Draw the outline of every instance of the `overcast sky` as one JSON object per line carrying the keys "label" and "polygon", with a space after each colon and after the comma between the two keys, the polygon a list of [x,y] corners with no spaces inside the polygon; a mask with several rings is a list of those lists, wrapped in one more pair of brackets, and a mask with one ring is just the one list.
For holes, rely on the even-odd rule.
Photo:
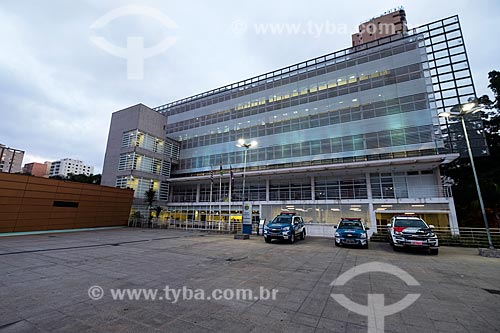
{"label": "overcast sky", "polygon": [[[101,173],[110,120],[112,112],[139,103],[154,107],[318,56],[349,47],[352,33],[360,22],[400,5],[405,7],[409,28],[457,14],[460,19],[478,96],[492,92],[487,88],[487,72],[493,69],[500,70],[498,34],[500,18],[500,2],[495,0],[411,1],[281,1],[255,0],[240,4],[235,1],[149,1],[135,2],[121,1],[5,0],[0,3],[0,39],[2,43],[0,54],[0,143],[26,151],[24,162],[55,160],[67,157],[79,159],[96,167],[95,173]],[[142,37],[146,48],[152,47],[163,41],[168,43],[161,53],[144,60],[144,66],[130,65],[142,69],[142,79],[130,79],[134,74],[127,70],[127,59],[118,57],[94,43],[90,38],[99,36],[118,47],[125,48],[130,37]],[[123,15],[96,25],[96,21],[106,14],[129,5],[143,6],[143,15]],[[262,32],[266,24],[273,25],[275,32]]]}

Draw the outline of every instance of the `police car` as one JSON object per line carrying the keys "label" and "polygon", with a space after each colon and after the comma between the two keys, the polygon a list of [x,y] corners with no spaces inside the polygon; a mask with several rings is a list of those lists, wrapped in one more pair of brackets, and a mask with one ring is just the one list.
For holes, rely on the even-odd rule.
{"label": "police car", "polygon": [[348,245],[354,245],[359,246],[364,248],[368,248],[368,236],[367,232],[368,228],[364,226],[360,218],[342,218],[338,226],[335,226],[336,230],[335,235],[335,246]]}
{"label": "police car", "polygon": [[269,223],[264,227],[264,238],[267,243],[271,243],[272,239],[286,240],[291,243],[295,242],[297,238],[304,240],[306,236],[306,229],[303,220],[301,216],[297,216],[295,212],[281,212]]}
{"label": "police car", "polygon": [[434,225],[429,225],[422,219],[416,216],[404,216],[396,216],[392,217],[389,224],[387,224],[389,237],[389,242],[395,251],[398,251],[404,248],[418,248],[427,249],[431,254],[438,255],[438,240],[437,236],[433,231]]}

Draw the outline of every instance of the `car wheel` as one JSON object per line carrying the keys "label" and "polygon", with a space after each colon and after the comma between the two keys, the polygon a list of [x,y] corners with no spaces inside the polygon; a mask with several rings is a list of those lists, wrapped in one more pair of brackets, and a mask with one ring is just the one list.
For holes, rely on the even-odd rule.
{"label": "car wheel", "polygon": [[267,237],[264,237],[264,239],[266,243],[270,243],[271,241],[271,239]]}
{"label": "car wheel", "polygon": [[369,247],[368,243],[367,243],[361,247],[363,247],[363,249],[368,249]]}
{"label": "car wheel", "polygon": [[306,230],[304,229],[301,235],[301,239],[304,240],[305,240],[306,236]]}
{"label": "car wheel", "polygon": [[292,245],[295,241],[295,235],[293,232],[290,237],[289,241]]}
{"label": "car wheel", "polygon": [[341,246],[340,243],[338,243],[335,241],[334,240],[335,246],[340,247]]}
{"label": "car wheel", "polygon": [[439,251],[439,249],[435,248],[437,249],[430,249],[429,251],[430,255],[438,255]]}

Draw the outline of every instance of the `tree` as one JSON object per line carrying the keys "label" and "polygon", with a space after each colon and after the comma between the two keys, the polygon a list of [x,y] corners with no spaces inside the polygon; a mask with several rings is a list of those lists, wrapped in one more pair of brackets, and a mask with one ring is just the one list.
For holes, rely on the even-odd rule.
{"label": "tree", "polygon": [[152,188],[154,187],[150,187],[146,192],[145,190],[145,202],[149,203],[148,204],[148,209],[149,221],[151,221],[152,217],[151,211],[150,211],[153,204],[156,200],[156,191]]}
{"label": "tree", "polygon": [[161,206],[156,206],[155,208],[156,218],[159,219],[160,215],[160,214],[163,209]]}
{"label": "tree", "polygon": [[[492,156],[500,156],[500,110],[498,107],[498,102],[499,98],[497,95],[496,98],[497,102],[496,103],[490,100],[489,96],[483,95],[478,99],[479,103],[484,105],[485,111],[483,117],[484,130],[485,134],[488,144],[489,151]],[[496,89],[500,90],[500,86]],[[491,87],[491,84],[488,86]]]}
{"label": "tree", "polygon": [[92,174],[88,175],[82,174],[77,174],[69,173],[66,177],[59,175],[49,177],[49,178],[54,179],[63,180],[67,180],[71,181],[84,183],[95,184],[99,185],[101,182],[101,174],[94,175]]}
{"label": "tree", "polygon": [[500,72],[495,70],[488,72],[488,76],[490,84],[487,86],[493,91],[495,98],[495,108],[500,111]]}
{"label": "tree", "polygon": [[[493,70],[488,75],[490,84],[488,86],[493,92],[495,97],[492,101],[486,94],[478,98],[479,103],[485,106],[482,115],[484,130],[490,155],[483,157],[475,158],[476,167],[480,181],[481,190],[489,223],[491,227],[498,227],[500,223],[500,164],[497,162],[500,156],[500,72]],[[443,173],[447,176],[451,177],[455,182],[453,186],[453,192],[456,205],[459,224],[463,226],[472,226],[483,227],[481,215],[474,179],[471,170],[470,162],[468,158],[461,158],[443,168]]]}

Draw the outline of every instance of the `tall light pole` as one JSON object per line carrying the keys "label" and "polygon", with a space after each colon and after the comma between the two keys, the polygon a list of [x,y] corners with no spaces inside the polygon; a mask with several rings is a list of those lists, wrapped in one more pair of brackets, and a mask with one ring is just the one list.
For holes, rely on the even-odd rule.
{"label": "tall light pole", "polygon": [[245,148],[244,153],[244,161],[243,176],[242,197],[242,217],[243,233],[246,233],[251,234],[251,224],[250,226],[250,230],[247,230],[244,223],[243,218],[243,213],[245,209],[245,189],[246,175],[246,171],[247,157],[248,149],[257,145],[257,141],[252,141],[248,143],[247,143],[243,138],[238,140],[238,144],[237,145],[238,147]]}
{"label": "tall light pole", "polygon": [[478,112],[483,108],[476,102],[472,102],[453,107],[449,112],[440,112],[438,116],[446,118],[452,117],[456,117],[460,118],[465,138],[472,169],[479,200],[481,210],[486,232],[489,246],[490,249],[494,249],[494,248],[490,232],[486,213],[481,192],[476,170],[474,162],[473,155],[468,135],[464,118],[466,114]]}

